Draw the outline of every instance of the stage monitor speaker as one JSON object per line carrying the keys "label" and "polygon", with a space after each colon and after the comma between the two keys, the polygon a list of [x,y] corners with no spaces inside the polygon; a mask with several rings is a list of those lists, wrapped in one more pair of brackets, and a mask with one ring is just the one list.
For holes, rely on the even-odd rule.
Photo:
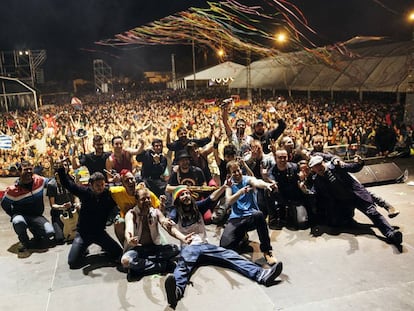
{"label": "stage monitor speaker", "polygon": [[403,177],[403,173],[399,167],[393,162],[389,163],[385,163],[369,165],[365,165],[361,171],[352,174],[360,183],[367,186],[371,186],[375,185],[400,182],[398,181]]}

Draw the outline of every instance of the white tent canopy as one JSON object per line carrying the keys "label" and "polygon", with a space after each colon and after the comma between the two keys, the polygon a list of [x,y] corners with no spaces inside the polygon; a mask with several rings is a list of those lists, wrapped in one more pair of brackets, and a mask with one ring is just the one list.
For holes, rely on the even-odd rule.
{"label": "white tent canopy", "polygon": [[[314,53],[302,51],[282,55],[253,62],[250,66],[250,88],[279,89],[309,91],[362,91],[385,92],[405,92],[408,86],[410,62],[414,54],[414,42],[386,43],[382,41],[359,42],[346,45],[348,51],[343,54],[332,52],[330,60],[334,60],[329,64],[316,57]],[[247,67],[241,70],[230,85],[231,88],[247,88]],[[324,52],[320,49],[315,51]]]}
{"label": "white tent canopy", "polygon": [[[239,74],[240,70],[242,70],[245,66],[233,62],[227,61],[217,65],[201,71],[196,73],[196,80],[203,80],[232,79]],[[194,80],[194,73],[183,78],[186,81],[190,80]]]}

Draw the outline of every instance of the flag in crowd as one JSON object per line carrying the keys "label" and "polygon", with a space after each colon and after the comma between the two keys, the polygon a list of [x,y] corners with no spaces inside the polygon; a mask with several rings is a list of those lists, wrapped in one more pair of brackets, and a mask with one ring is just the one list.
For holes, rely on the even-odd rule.
{"label": "flag in crowd", "polygon": [[79,98],[75,97],[72,97],[71,101],[71,105],[77,110],[81,110],[82,108],[82,102]]}
{"label": "flag in crowd", "polygon": [[212,105],[216,103],[216,100],[214,99],[204,99],[204,104],[208,105]]}
{"label": "flag in crowd", "polygon": [[6,135],[2,134],[4,135],[0,135],[0,149],[4,149],[8,150],[12,148],[12,136]]}

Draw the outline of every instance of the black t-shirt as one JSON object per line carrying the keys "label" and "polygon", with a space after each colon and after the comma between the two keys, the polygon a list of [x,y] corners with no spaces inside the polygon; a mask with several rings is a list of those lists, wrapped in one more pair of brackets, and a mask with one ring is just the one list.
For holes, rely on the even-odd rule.
{"label": "black t-shirt", "polygon": [[[48,184],[47,187],[46,196],[49,197],[54,197],[55,199],[55,203],[61,205],[67,202],[74,202],[74,198],[72,194],[62,186],[57,184],[56,180],[55,179],[51,179]],[[56,210],[52,208],[51,211],[51,215],[58,215],[62,213],[62,211],[58,210]]]}
{"label": "black t-shirt", "polygon": [[282,171],[278,169],[276,165],[272,168],[271,174],[273,178],[277,183],[279,191],[283,198],[287,200],[294,201],[302,201],[303,197],[303,192],[299,189],[298,184],[299,179],[298,174],[299,170],[297,164],[293,163],[288,163],[287,169]]}
{"label": "black t-shirt", "polygon": [[87,167],[89,172],[91,175],[96,172],[100,172],[104,174],[105,177],[106,175],[104,172],[105,167],[106,163],[106,159],[110,156],[111,152],[104,152],[102,155],[98,156],[94,153],[84,154],[79,156],[79,160],[81,165]]}
{"label": "black t-shirt", "polygon": [[193,186],[199,186],[203,185],[206,181],[205,177],[201,169],[197,167],[191,166],[189,172],[185,173],[179,172],[173,172],[171,175],[168,183],[172,186],[182,185]]}
{"label": "black t-shirt", "polygon": [[142,162],[142,169],[141,174],[142,178],[145,178],[160,179],[162,174],[163,174],[167,166],[167,159],[162,155],[160,155],[160,163],[157,164],[154,162],[152,154],[154,152],[151,150],[147,150],[142,153],[137,155],[136,154],[136,159],[138,162]]}

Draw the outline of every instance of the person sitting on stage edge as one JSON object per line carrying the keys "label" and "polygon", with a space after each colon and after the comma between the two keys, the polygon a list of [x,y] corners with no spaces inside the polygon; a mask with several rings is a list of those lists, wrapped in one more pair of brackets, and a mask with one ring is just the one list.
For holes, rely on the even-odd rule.
{"label": "person sitting on stage edge", "polygon": [[[11,222],[21,244],[18,251],[21,253],[25,252],[29,249],[44,249],[54,244],[55,232],[52,225],[43,215],[44,209],[44,205],[43,192],[48,181],[48,179],[33,173],[33,166],[30,162],[23,160],[18,168],[18,171],[20,176],[15,185],[8,187],[1,202],[2,209],[11,217]],[[30,241],[27,231],[28,228],[34,236]]]}
{"label": "person sitting on stage edge", "polygon": [[66,173],[62,163],[67,159],[59,160],[58,176],[63,186],[80,199],[81,205],[77,227],[77,233],[71,247],[68,258],[68,262],[70,269],[77,269],[82,267],[85,263],[86,256],[85,255],[87,248],[93,243],[99,245],[113,263],[118,263],[122,254],[122,249],[118,243],[106,232],[106,224],[108,217],[116,206],[115,200],[114,202],[109,191],[105,186],[105,177],[102,173],[98,172],[93,173],[90,177],[88,187],[77,185]]}
{"label": "person sitting on stage edge", "polygon": [[128,269],[128,280],[140,279],[142,276],[159,273],[171,272],[175,268],[174,257],[180,253],[179,249],[176,245],[170,244],[161,244],[160,232],[158,224],[162,224],[167,231],[171,229],[171,224],[167,226],[169,219],[165,217],[159,209],[153,207],[151,202],[150,191],[146,188],[142,188],[136,191],[137,204],[125,214],[125,232],[126,250],[120,261],[124,268]]}
{"label": "person sitting on stage edge", "polygon": [[394,229],[387,221],[377,210],[371,195],[362,184],[361,184],[349,174],[359,171],[365,163],[357,156],[354,163],[345,163],[338,160],[331,162],[324,162],[323,156],[312,156],[308,164],[314,174],[313,181],[313,186],[311,190],[315,196],[317,209],[324,209],[325,221],[328,225],[339,226],[348,226],[353,224],[353,219],[355,207],[368,217],[387,239],[391,243],[398,246],[402,243],[403,237],[402,233],[398,230]]}
{"label": "person sitting on stage edge", "polygon": [[220,242],[220,246],[236,250],[239,250],[248,231],[257,230],[260,242],[260,248],[263,253],[266,260],[269,265],[273,265],[277,263],[276,257],[273,257],[268,228],[263,212],[259,210],[257,203],[257,193],[256,188],[266,189],[272,192],[275,187],[275,183],[269,183],[251,176],[242,175],[238,161],[230,161],[227,165],[228,172],[231,177],[232,184],[226,189],[226,202],[231,208],[229,219],[224,229]]}
{"label": "person sitting on stage edge", "polygon": [[206,199],[196,202],[192,196],[190,190],[185,186],[181,186],[176,188],[173,194],[173,198],[174,206],[176,210],[173,227],[175,231],[171,231],[175,237],[181,241],[182,248],[178,262],[173,274],[168,275],[165,282],[165,286],[168,303],[174,310],[179,300],[184,296],[185,289],[193,272],[199,267],[203,265],[212,265],[219,266],[231,269],[257,282],[266,286],[270,286],[276,284],[275,279],[281,274],[284,265],[279,261],[269,269],[265,269],[246,259],[234,251],[208,243],[207,238],[206,230],[202,215],[203,211],[215,204],[214,201],[218,200],[228,186],[225,184],[215,191]]}

